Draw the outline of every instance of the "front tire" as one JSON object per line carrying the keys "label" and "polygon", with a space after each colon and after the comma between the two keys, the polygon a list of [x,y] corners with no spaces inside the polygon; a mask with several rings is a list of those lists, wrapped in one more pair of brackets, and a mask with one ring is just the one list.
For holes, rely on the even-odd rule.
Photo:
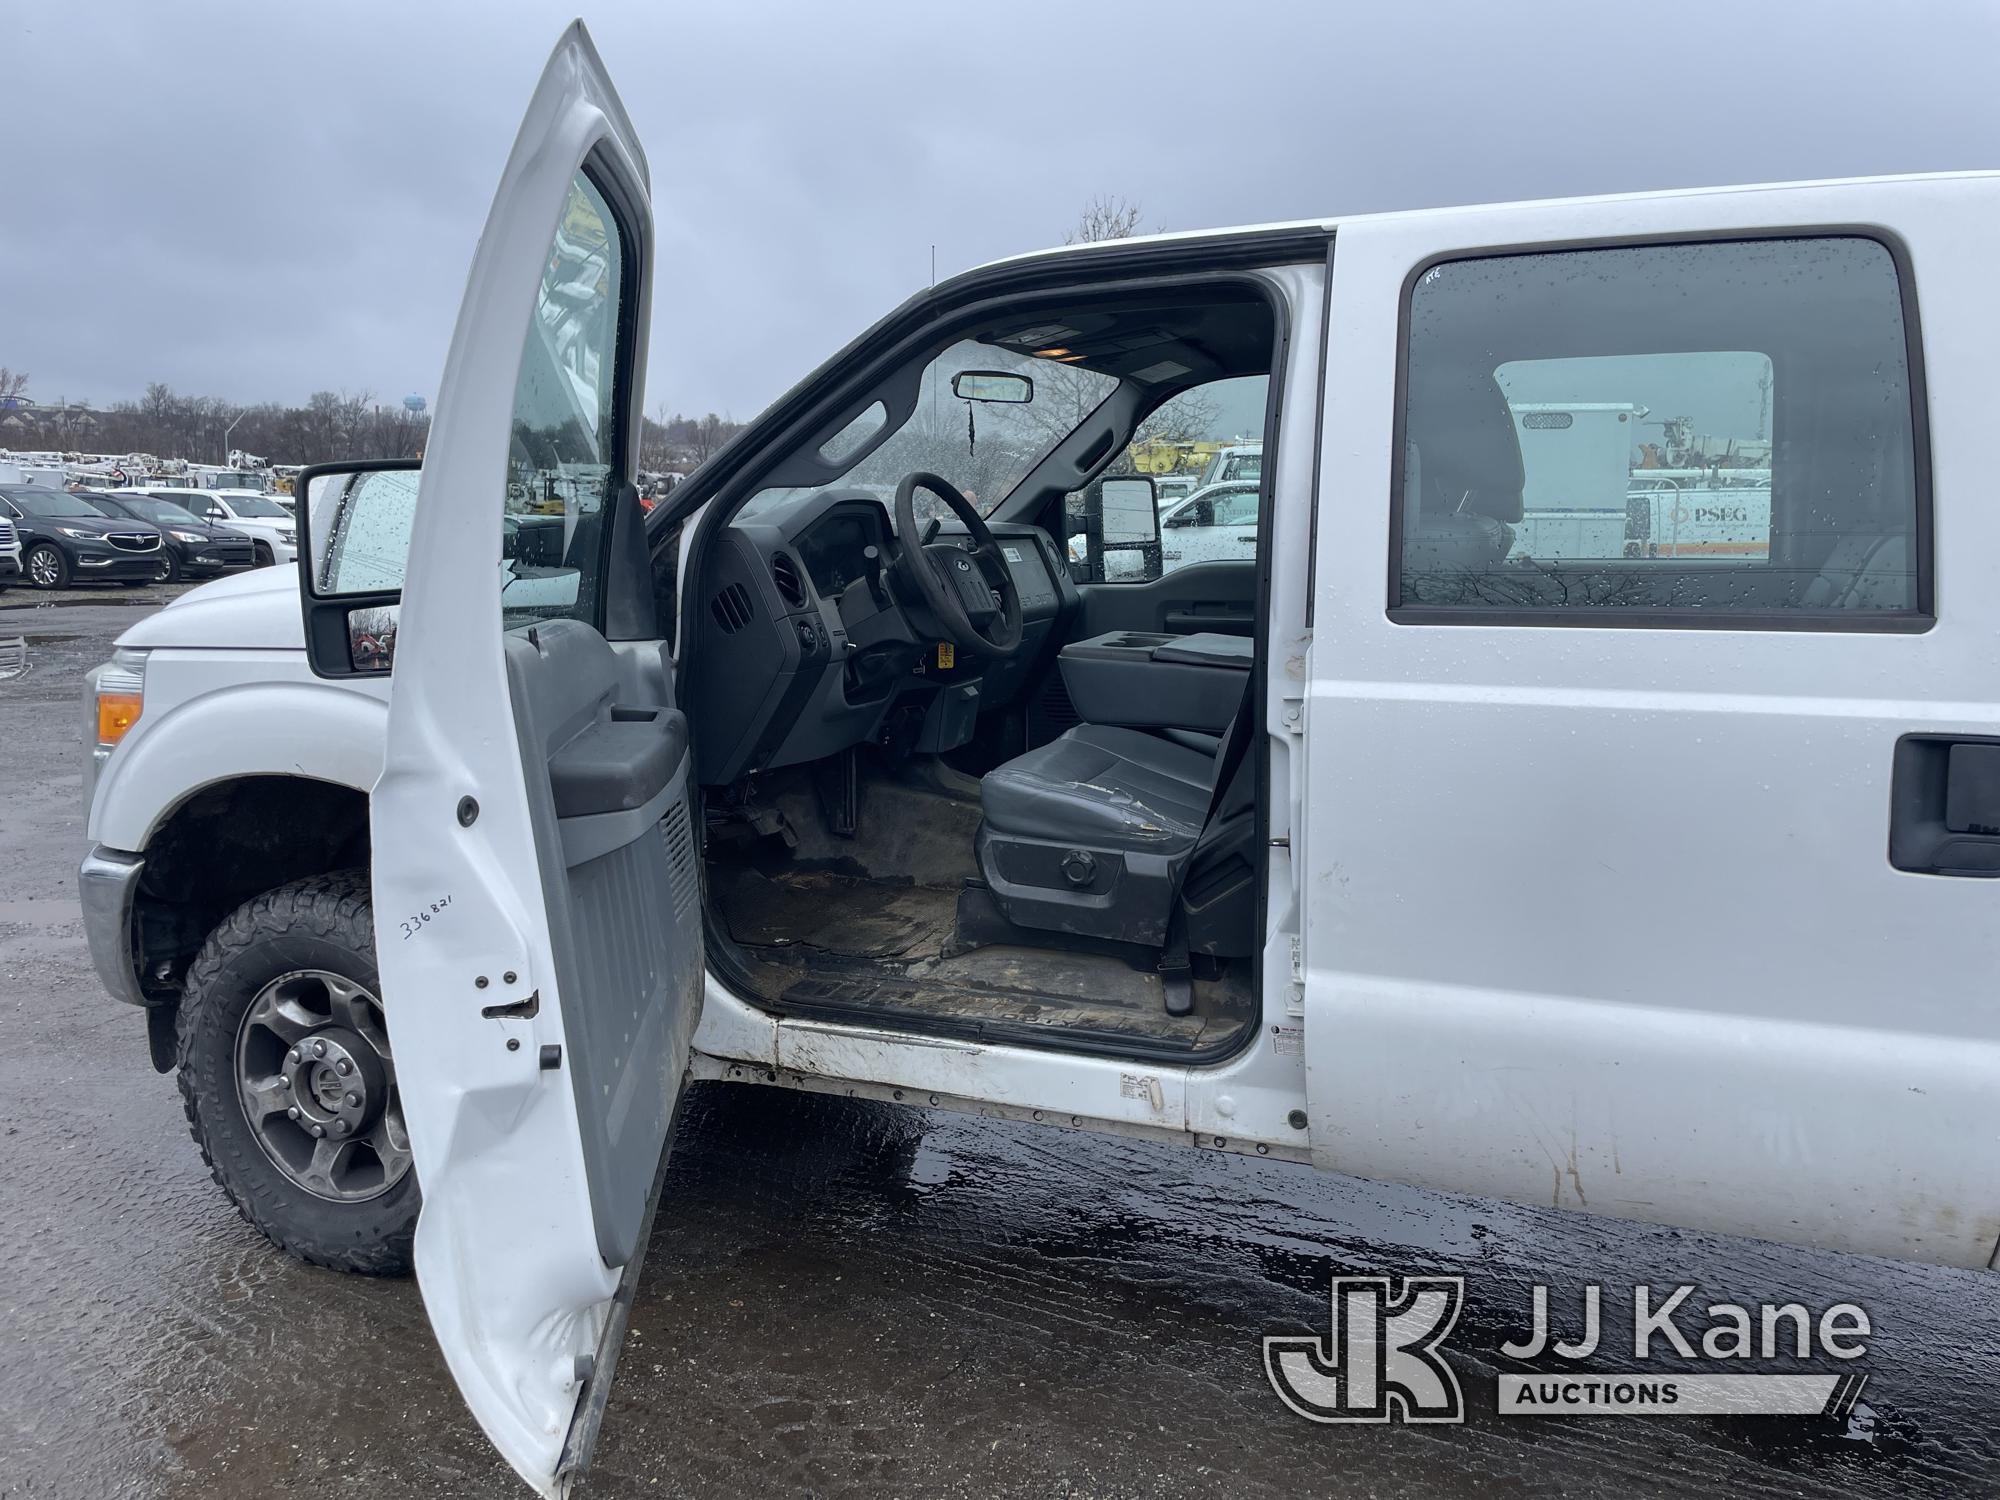
{"label": "front tire", "polygon": [[420,1201],[380,1009],[370,896],[365,871],[348,871],[297,881],[258,896],[237,909],[211,934],[189,970],[178,1020],[179,1082],[188,1123],[212,1175],[248,1222],[287,1253],[316,1266],[375,1275],[407,1274]]}
{"label": "front tire", "polygon": [[32,585],[41,590],[54,590],[67,587],[71,571],[67,558],[54,544],[43,542],[32,547],[24,559],[25,572]]}
{"label": "front tire", "polygon": [[275,555],[271,546],[267,543],[259,541],[254,544],[254,557],[253,566],[257,568],[275,566]]}

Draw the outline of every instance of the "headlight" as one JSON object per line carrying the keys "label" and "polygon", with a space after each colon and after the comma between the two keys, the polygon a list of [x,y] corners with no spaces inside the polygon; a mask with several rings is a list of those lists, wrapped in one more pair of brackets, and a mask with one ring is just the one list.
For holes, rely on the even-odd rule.
{"label": "headlight", "polygon": [[144,676],[147,657],[145,651],[117,648],[111,661],[95,669],[86,678],[91,717],[87,733],[93,746],[84,792],[87,811],[97,779],[108,757],[141,716],[143,710]]}
{"label": "headlight", "polygon": [[207,542],[208,538],[202,534],[180,529],[170,529],[169,534],[174,538],[185,543],[200,545]]}
{"label": "headlight", "polygon": [[61,526],[55,526],[54,530],[63,535],[73,539],[86,540],[101,540],[101,533],[91,530]]}
{"label": "headlight", "polygon": [[280,540],[289,545],[295,544],[296,536],[296,528],[286,527],[280,529],[278,533]]}

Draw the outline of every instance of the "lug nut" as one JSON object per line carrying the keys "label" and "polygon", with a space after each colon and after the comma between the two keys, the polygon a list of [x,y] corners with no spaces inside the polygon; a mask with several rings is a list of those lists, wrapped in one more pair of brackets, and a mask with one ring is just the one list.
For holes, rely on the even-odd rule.
{"label": "lug nut", "polygon": [[341,1058],[336,1064],[337,1072],[343,1075],[350,1073],[352,1070],[352,1062],[345,1058]]}
{"label": "lug nut", "polygon": [[289,1119],[296,1120],[300,1117],[300,1109],[295,1106],[288,1109],[287,1114]]}
{"label": "lug nut", "polygon": [[313,1046],[313,1052],[316,1057],[322,1058],[326,1056],[327,1048],[325,1041],[316,1041]]}
{"label": "lug nut", "polygon": [[310,1127],[311,1134],[316,1138],[323,1137],[325,1133],[324,1128],[320,1125],[316,1123]]}
{"label": "lug nut", "polygon": [[294,1063],[299,1063],[303,1061],[303,1053],[299,1048],[294,1048],[288,1054],[289,1060]]}
{"label": "lug nut", "polygon": [[278,1088],[289,1090],[291,1086],[291,1081],[289,1077],[281,1074],[278,1078],[277,1083]]}
{"label": "lug nut", "polygon": [[346,1120],[337,1120],[334,1125],[334,1133],[338,1136],[345,1136],[351,1128]]}
{"label": "lug nut", "polygon": [[361,1103],[361,1096],[357,1093],[350,1092],[345,1097],[345,1102],[348,1107],[358,1107]]}

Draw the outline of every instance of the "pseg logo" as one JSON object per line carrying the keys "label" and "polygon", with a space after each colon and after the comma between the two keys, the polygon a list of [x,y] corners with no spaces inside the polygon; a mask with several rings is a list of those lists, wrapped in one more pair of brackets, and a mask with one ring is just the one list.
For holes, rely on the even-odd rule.
{"label": "pseg logo", "polygon": [[[1632,1287],[1632,1359],[1641,1365],[1653,1355],[1656,1338],[1681,1359],[1704,1359],[1725,1366],[1721,1372],[1645,1369],[1606,1373],[1499,1374],[1495,1406],[1501,1415],[1637,1414],[1642,1415],[1825,1415],[1843,1419],[1853,1412],[1867,1376],[1851,1369],[1831,1373],[1767,1373],[1726,1368],[1731,1361],[1824,1358],[1847,1362],[1863,1356],[1872,1330],[1866,1312],[1849,1302],[1828,1307],[1816,1320],[1800,1303],[1762,1304],[1755,1311],[1731,1302],[1708,1305],[1706,1328],[1685,1327],[1676,1320],[1694,1287],[1681,1285],[1662,1299],[1644,1284]],[[1264,1368],[1273,1390],[1289,1409],[1315,1423],[1460,1423],[1465,1417],[1459,1378],[1439,1353],[1464,1308],[1464,1277],[1408,1277],[1397,1290],[1387,1277],[1335,1277],[1332,1284],[1327,1336],[1271,1335],[1263,1340]],[[1585,1287],[1582,1339],[1553,1340],[1547,1287],[1533,1288],[1533,1330],[1526,1340],[1501,1344],[1500,1353],[1515,1360],[1537,1359],[1549,1350],[1566,1361],[1590,1356],[1600,1347],[1601,1297],[1598,1285]]]}

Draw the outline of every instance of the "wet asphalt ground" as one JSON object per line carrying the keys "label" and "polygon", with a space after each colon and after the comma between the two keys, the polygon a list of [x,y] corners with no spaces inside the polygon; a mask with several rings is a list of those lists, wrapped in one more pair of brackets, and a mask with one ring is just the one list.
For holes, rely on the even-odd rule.
{"label": "wet asphalt ground", "polygon": [[[1422,1496],[1957,1496],[2000,1493],[2000,1276],[1822,1254],[1392,1188],[1249,1159],[740,1085],[704,1085],[691,1093],[587,1495]],[[484,1444],[443,1371],[413,1283],[344,1277],[295,1264],[256,1237],[208,1180],[184,1128],[173,1082],[150,1070],[141,1018],[101,994],[86,957],[73,891],[82,852],[80,676],[160,591],[0,595],[0,641],[25,636],[27,672],[0,687],[0,1496],[504,1496],[527,1493]],[[1559,1323],[1574,1321],[1583,1283],[1629,1284],[1698,1282],[1706,1300],[1860,1302],[1873,1321],[1864,1404],[1853,1419],[1496,1416],[1497,1345],[1525,1330],[1531,1284],[1549,1282]],[[1261,1335],[1324,1330],[1330,1274],[1465,1274],[1469,1305],[1449,1345],[1470,1408],[1465,1426],[1315,1427],[1281,1408],[1260,1372]],[[1603,1370],[1633,1364],[1608,1323]]]}

